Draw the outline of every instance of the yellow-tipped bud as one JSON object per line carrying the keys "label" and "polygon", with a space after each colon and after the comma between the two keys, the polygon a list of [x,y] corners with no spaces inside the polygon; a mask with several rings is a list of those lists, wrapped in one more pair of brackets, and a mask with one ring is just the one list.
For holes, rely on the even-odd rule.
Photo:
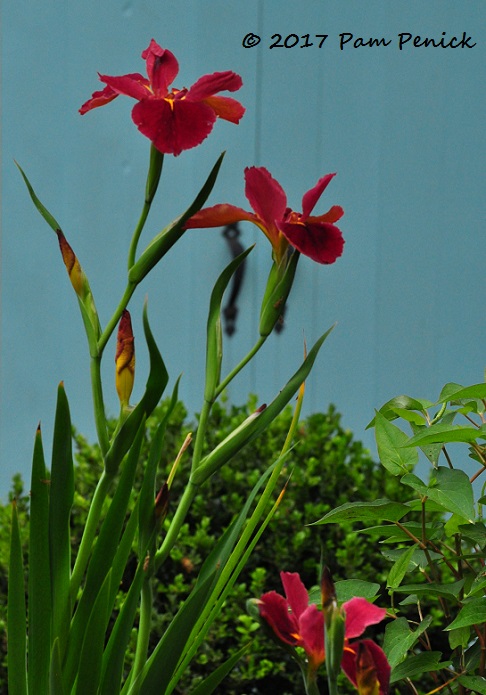
{"label": "yellow-tipped bud", "polygon": [[69,277],[73,287],[77,295],[82,298],[86,295],[87,289],[87,282],[86,277],[76,256],[72,248],[66,239],[63,233],[59,228],[56,231],[64,263],[68,272]]}
{"label": "yellow-tipped bud", "polygon": [[117,346],[115,359],[116,367],[116,388],[122,407],[128,405],[134,382],[135,362],[134,338],[132,329],[130,313],[124,309],[119,325],[117,339]]}

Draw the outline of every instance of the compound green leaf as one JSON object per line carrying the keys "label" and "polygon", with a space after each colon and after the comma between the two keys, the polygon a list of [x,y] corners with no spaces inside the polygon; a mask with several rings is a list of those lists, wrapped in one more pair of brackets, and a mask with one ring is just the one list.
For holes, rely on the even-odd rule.
{"label": "compound green leaf", "polygon": [[399,618],[387,624],[385,630],[385,634],[383,648],[392,669],[405,660],[407,652],[417,641],[420,636],[428,627],[433,618],[429,616],[421,622],[415,631],[411,630],[405,617]]}
{"label": "compound green leaf", "polygon": [[442,654],[437,651],[427,651],[419,654],[407,657],[404,661],[393,668],[390,679],[390,684],[406,678],[414,678],[424,673],[434,671],[439,671],[450,664],[440,662]]}
{"label": "compound green leaf", "polygon": [[393,475],[398,475],[407,473],[412,470],[418,461],[418,451],[403,447],[409,440],[406,434],[392,423],[378,411],[375,417],[375,434],[378,452],[382,465]]}
{"label": "compound green leaf", "polygon": [[428,487],[428,497],[432,500],[439,504],[447,511],[453,514],[457,514],[467,521],[473,522],[475,518],[474,499],[472,486],[468,476],[464,471],[457,469],[451,469],[444,467],[439,467],[435,472],[435,481]]}
{"label": "compound green leaf", "polygon": [[486,597],[472,598],[462,607],[457,616],[444,630],[452,630],[458,628],[482,624],[486,622]]}
{"label": "compound green leaf", "polygon": [[319,520],[310,525],[317,525],[331,523],[338,523],[344,521],[356,521],[371,522],[380,520],[391,521],[398,521],[409,512],[409,508],[404,504],[386,499],[380,499],[372,502],[354,502],[346,503],[332,510]]}

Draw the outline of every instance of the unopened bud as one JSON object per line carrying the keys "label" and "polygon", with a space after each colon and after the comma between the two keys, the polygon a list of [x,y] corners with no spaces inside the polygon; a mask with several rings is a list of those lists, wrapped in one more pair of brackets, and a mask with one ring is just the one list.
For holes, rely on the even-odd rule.
{"label": "unopened bud", "polygon": [[128,311],[124,309],[119,325],[117,340],[117,346],[115,359],[116,367],[116,389],[122,406],[128,406],[134,382],[135,361],[134,338],[132,328],[130,315]]}
{"label": "unopened bud", "polygon": [[300,255],[298,251],[293,251],[290,257],[285,258],[278,264],[274,262],[269,275],[265,292],[261,307],[259,327],[259,332],[262,337],[266,337],[271,333],[275,326],[282,316],[286,302],[292,287],[298,261]]}
{"label": "unopened bud", "polygon": [[335,684],[341,669],[341,664],[344,646],[345,634],[345,617],[337,602],[335,587],[330,571],[326,566],[322,569],[321,584],[322,609],[324,614],[325,630],[325,647],[328,681]]}
{"label": "unopened bud", "polygon": [[56,231],[62,256],[72,285],[77,294],[80,298],[84,298],[88,289],[86,277],[76,256],[72,248],[66,239],[63,233],[59,228]]}
{"label": "unopened bud", "polygon": [[165,482],[158,493],[155,500],[155,515],[158,522],[161,523],[166,517],[168,512],[169,502],[169,488],[167,482]]}

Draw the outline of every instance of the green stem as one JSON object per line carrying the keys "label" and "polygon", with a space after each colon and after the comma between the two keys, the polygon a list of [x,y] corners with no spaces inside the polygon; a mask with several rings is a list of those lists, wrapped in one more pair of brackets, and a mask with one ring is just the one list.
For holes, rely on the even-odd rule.
{"label": "green stem", "polygon": [[155,571],[165,561],[176,542],[181,528],[184,522],[188,511],[196,494],[198,487],[189,481],[185,489],[182,497],[179,503],[161,548],[156,552],[154,560],[155,562]]}
{"label": "green stem", "polygon": [[109,449],[109,442],[104,404],[101,375],[101,353],[97,357],[92,357],[90,367],[93,403],[93,407],[96,429],[99,443],[103,457]]}
{"label": "green stem", "polygon": [[96,488],[90,507],[86,521],[79,549],[71,577],[70,584],[70,594],[72,602],[76,600],[78,591],[88,563],[102,510],[103,504],[114,476],[103,471]]}
{"label": "green stem", "polygon": [[266,340],[268,336],[260,336],[259,338],[253,347],[249,352],[231,372],[227,376],[218,386],[215,391],[215,397],[216,399],[231,381],[246,365],[254,356],[260,349]]}
{"label": "green stem", "polygon": [[139,239],[147,218],[150,211],[151,205],[151,201],[149,202],[145,201],[143,206],[141,215],[138,222],[137,226],[133,234],[129,249],[128,258],[128,272],[135,262],[136,251]]}
{"label": "green stem", "polygon": [[130,299],[136,288],[136,283],[128,282],[123,295],[114,313],[104,330],[98,341],[98,349],[100,358],[107,343],[120,319],[124,309],[126,308]]}
{"label": "green stem", "polygon": [[133,234],[128,255],[128,272],[135,262],[136,253],[138,242],[150,210],[153,199],[157,190],[161,175],[164,157],[162,153],[155,148],[151,143],[149,168],[147,176],[144,203],[141,215],[136,228]]}
{"label": "green stem", "polygon": [[137,686],[136,681],[139,675],[144,667],[147,660],[150,633],[152,617],[153,599],[152,577],[147,577],[143,583],[141,595],[140,614],[136,651],[131,677],[131,681],[134,685],[131,694],[136,695],[139,691],[140,685]]}
{"label": "green stem", "polygon": [[192,460],[192,471],[196,470],[201,459],[204,441],[207,428],[207,425],[213,402],[210,402],[205,400],[203,404],[199,418],[199,421],[196,433],[194,445],[194,450]]}
{"label": "green stem", "polygon": [[[306,692],[306,695],[320,695],[320,692],[317,686],[317,681],[315,671],[311,674],[307,673],[307,674],[303,671],[304,680]],[[338,695],[337,688],[332,690],[330,686],[329,691],[329,695]]]}
{"label": "green stem", "polygon": [[[334,679],[329,679],[328,682],[328,691],[329,695],[339,695],[339,691],[338,688],[337,683]],[[310,694],[311,692],[314,693],[318,693],[317,686],[316,682],[314,680],[314,684],[316,689],[312,691],[306,691]]]}

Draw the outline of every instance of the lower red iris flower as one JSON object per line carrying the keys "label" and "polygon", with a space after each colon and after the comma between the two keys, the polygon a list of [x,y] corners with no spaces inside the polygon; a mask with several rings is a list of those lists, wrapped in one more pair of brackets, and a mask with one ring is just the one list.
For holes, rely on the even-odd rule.
{"label": "lower red iris flower", "polygon": [[[270,627],[278,639],[289,645],[301,647],[305,650],[311,669],[315,670],[325,661],[324,639],[324,615],[315,604],[309,604],[308,593],[298,573],[281,572],[281,578],[286,597],[272,591],[262,595],[258,602],[260,615]],[[350,641],[361,636],[367,626],[383,621],[387,611],[378,607],[363,598],[356,597],[344,603],[341,607],[345,614],[345,632],[344,649],[341,667],[352,684],[357,688],[363,661],[363,652],[366,656],[366,668],[374,670],[379,695],[387,695],[389,689],[390,667],[382,649],[370,639]]]}
{"label": "lower red iris flower", "polygon": [[210,133],[218,117],[237,124],[245,112],[244,107],[235,99],[218,95],[222,91],[237,91],[242,85],[241,77],[232,71],[219,72],[201,77],[189,89],[169,89],[179,70],[178,62],[170,51],[162,48],[152,39],[148,48],[141,54],[146,63],[147,78],[138,73],[115,76],[100,75],[100,80],[105,83],[104,89],[94,92],[91,98],[80,109],[81,114],[108,103],[120,95],[125,95],[138,100],[132,111],[132,119],[140,131],[153,142],[154,146],[162,153],[178,155],[183,151],[199,145]]}
{"label": "lower red iris flower", "polygon": [[334,263],[338,257],[342,255],[344,242],[340,229],[334,224],[345,214],[341,206],[332,206],[327,213],[315,216],[311,214],[317,202],[335,174],[328,174],[319,179],[315,186],[304,194],[302,201],[302,212],[298,213],[288,208],[286,194],[280,185],[264,167],[250,167],[245,170],[245,194],[254,212],[248,212],[238,207],[228,204],[221,204],[200,210],[186,224],[186,228],[199,228],[223,226],[246,220],[254,223],[263,231],[272,245],[275,260],[279,264],[285,256],[289,245],[316,262],[327,264]]}

